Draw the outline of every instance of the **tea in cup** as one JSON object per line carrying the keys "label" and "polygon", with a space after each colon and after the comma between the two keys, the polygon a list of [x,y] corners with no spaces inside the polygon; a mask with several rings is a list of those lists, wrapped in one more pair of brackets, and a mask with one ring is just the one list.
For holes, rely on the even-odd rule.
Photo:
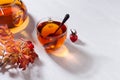
{"label": "tea in cup", "polygon": [[[37,36],[39,41],[43,46],[48,53],[58,49],[63,45],[66,39],[67,35],[67,26],[64,24],[62,25],[59,30],[58,30],[57,30],[59,27],[61,23],[60,20],[57,20],[53,18],[47,18],[42,20],[38,23],[37,28]],[[55,32],[56,30],[58,31],[57,32]]]}

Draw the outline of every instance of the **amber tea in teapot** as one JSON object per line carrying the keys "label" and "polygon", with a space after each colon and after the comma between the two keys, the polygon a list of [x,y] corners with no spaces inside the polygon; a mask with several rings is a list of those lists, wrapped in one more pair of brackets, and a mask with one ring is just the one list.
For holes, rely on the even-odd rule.
{"label": "amber tea in teapot", "polygon": [[0,24],[7,24],[8,28],[14,33],[16,33],[26,28],[28,24],[29,20],[26,7],[24,4],[21,0],[0,0]]}

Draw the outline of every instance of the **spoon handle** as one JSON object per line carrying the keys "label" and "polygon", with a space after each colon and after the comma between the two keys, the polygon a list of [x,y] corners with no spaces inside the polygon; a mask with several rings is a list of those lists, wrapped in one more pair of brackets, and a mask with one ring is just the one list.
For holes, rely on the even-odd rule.
{"label": "spoon handle", "polygon": [[58,29],[53,33],[55,34],[62,26],[68,19],[70,16],[69,14],[66,14],[62,22],[59,27],[60,28],[56,28]]}

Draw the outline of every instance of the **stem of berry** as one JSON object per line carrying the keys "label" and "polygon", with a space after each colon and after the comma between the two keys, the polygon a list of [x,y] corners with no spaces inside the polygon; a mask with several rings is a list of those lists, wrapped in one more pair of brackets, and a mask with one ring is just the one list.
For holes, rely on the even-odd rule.
{"label": "stem of berry", "polygon": [[70,29],[71,33],[73,34],[77,34],[77,31],[74,29]]}

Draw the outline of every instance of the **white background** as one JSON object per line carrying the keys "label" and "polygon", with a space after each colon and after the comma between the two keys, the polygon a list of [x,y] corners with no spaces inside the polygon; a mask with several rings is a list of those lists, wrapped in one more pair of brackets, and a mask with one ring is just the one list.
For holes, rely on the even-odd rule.
{"label": "white background", "polygon": [[[3,70],[0,73],[0,80],[120,80],[120,0],[25,0],[22,2],[24,2],[28,10],[28,12],[30,16],[30,22],[28,28],[24,31],[17,34],[17,38],[19,36],[18,35],[26,38],[29,39],[34,42],[35,46],[35,50],[38,54],[40,59],[36,61],[33,65],[29,65],[29,66],[25,71],[21,71],[17,69],[12,69],[7,71]],[[39,20],[45,17],[59,17],[63,18],[66,13],[70,13],[70,18],[67,23],[68,27],[68,36],[64,46],[66,49],[68,54],[62,57],[47,54],[44,50],[44,49],[38,41],[36,37],[36,33],[34,29]],[[72,43],[69,39],[70,29],[73,28],[77,30],[77,34],[80,40],[76,43]],[[29,34],[27,35],[20,35],[25,33],[25,31]],[[84,45],[82,44],[80,43],[84,43]]]}

